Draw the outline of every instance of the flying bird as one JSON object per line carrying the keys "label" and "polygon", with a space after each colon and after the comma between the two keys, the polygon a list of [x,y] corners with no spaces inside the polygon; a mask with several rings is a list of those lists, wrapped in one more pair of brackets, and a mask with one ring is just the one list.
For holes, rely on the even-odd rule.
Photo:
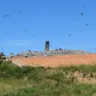
{"label": "flying bird", "polygon": [[25,30],[24,30],[25,32],[27,31]]}
{"label": "flying bird", "polygon": [[71,36],[71,34],[67,35],[70,36]]}
{"label": "flying bird", "polygon": [[19,12],[20,15],[22,12]]}
{"label": "flying bird", "polygon": [[9,33],[6,34],[9,35]]}
{"label": "flying bird", "polygon": [[85,7],[83,6],[82,6],[83,8]]}
{"label": "flying bird", "polygon": [[9,15],[6,16],[9,17]]}
{"label": "flying bird", "polygon": [[5,14],[4,17],[6,17]]}
{"label": "flying bird", "polygon": [[9,15],[4,15],[4,18],[7,17],[11,16]]}
{"label": "flying bird", "polygon": [[87,27],[89,24],[86,24]]}
{"label": "flying bird", "polygon": [[83,11],[81,14],[82,17],[83,13]]}

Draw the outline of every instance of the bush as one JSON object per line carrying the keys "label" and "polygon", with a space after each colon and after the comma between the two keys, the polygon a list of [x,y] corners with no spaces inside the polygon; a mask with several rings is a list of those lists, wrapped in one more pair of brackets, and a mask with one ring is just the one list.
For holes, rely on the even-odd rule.
{"label": "bush", "polygon": [[0,60],[0,66],[3,62],[3,60]]}

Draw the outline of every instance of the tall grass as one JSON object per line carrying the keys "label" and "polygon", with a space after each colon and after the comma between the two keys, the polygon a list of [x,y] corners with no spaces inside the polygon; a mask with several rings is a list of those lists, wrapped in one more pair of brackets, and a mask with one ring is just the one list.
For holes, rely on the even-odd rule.
{"label": "tall grass", "polygon": [[96,72],[96,65],[92,65],[84,66],[86,65],[77,66],[63,67],[53,68],[35,67],[31,67],[27,66],[19,67],[15,65],[10,62],[0,61],[0,96],[96,96],[96,87],[94,83],[94,85],[90,84],[91,85],[85,84],[80,84],[77,80],[76,82],[76,77],[75,77],[71,74],[77,71],[80,72],[81,72],[86,75],[89,74],[90,74],[91,77],[94,77],[94,75]]}

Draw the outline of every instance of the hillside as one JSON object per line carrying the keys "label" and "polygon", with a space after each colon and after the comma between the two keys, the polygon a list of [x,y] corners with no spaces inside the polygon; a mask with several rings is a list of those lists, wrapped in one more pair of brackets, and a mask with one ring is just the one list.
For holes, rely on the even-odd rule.
{"label": "hillside", "polygon": [[13,64],[9,61],[6,62],[0,61],[0,96],[96,96],[96,65],[87,65],[78,66],[62,67],[54,68],[34,67],[30,67],[26,66],[20,67]]}
{"label": "hillside", "polygon": [[16,64],[20,66],[24,65],[37,66],[52,67],[64,66],[73,65],[88,64],[86,65],[91,64],[96,64],[96,54],[81,54],[77,55],[71,55],[57,56],[51,56],[47,57],[49,56],[43,57],[44,56],[38,57],[27,57],[29,58],[22,57],[16,58],[18,57],[11,59],[15,64]]}

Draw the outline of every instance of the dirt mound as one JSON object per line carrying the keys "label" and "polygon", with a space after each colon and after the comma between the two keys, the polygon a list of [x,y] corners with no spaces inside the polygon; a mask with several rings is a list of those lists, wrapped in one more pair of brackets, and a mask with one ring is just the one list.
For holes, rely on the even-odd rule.
{"label": "dirt mound", "polygon": [[42,57],[33,57],[27,58],[21,57],[23,58],[19,57],[21,58],[14,58],[10,60],[17,62],[15,61],[18,61],[16,64],[18,64],[19,61],[19,63],[20,64],[23,65],[38,66],[51,67],[66,66],[73,65],[88,64],[96,64],[96,54],[82,54],[80,55],[71,55],[57,56]]}

